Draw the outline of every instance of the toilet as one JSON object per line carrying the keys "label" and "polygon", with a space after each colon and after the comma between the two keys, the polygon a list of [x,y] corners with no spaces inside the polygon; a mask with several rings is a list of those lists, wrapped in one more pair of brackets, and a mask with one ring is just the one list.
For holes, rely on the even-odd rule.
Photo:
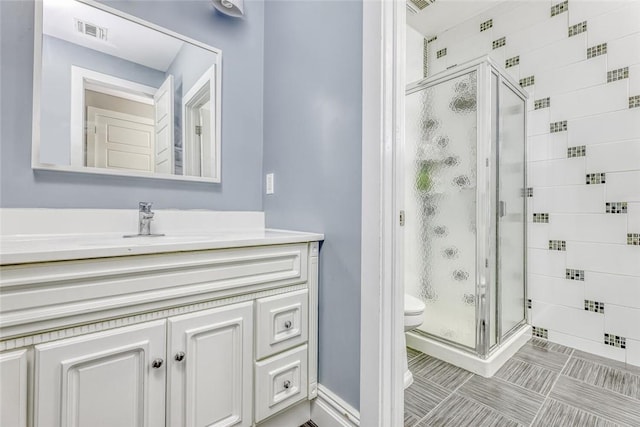
{"label": "toilet", "polygon": [[[423,316],[425,308],[425,304],[417,298],[407,294],[404,295],[404,331],[407,332],[416,328],[423,323]],[[413,376],[408,367],[406,348],[406,335],[403,335],[402,355],[404,363],[404,389],[408,388],[413,382]]]}

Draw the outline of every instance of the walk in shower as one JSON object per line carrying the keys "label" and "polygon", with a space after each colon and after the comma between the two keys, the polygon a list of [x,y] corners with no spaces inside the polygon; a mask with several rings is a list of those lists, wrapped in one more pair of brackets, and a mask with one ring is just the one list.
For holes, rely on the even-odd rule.
{"label": "walk in shower", "polygon": [[483,375],[492,375],[500,364],[488,366],[487,361],[501,352],[505,344],[517,347],[526,340],[526,274],[525,270],[526,242],[526,94],[503,70],[489,59],[478,59],[408,86],[406,100],[406,140],[404,150],[404,200],[405,220],[404,243],[404,274],[405,292],[421,299],[426,305],[423,324],[407,337],[410,346]]}

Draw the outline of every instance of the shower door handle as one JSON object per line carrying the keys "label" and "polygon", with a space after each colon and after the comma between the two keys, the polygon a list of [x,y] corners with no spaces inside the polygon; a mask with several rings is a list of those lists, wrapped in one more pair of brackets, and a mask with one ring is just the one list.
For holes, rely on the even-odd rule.
{"label": "shower door handle", "polygon": [[504,201],[499,201],[499,203],[498,210],[499,210],[498,214],[500,218],[501,218],[507,215],[506,209],[506,202]]}

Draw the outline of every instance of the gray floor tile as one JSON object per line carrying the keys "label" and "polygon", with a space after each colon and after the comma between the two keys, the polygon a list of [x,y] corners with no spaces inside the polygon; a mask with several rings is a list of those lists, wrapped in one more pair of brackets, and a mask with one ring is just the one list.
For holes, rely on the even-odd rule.
{"label": "gray floor tile", "polygon": [[587,360],[601,364],[607,366],[618,369],[623,370],[636,375],[640,375],[640,367],[628,364],[611,359],[599,356],[589,353],[578,350],[575,350],[571,357]]}
{"label": "gray floor tile", "polygon": [[640,426],[640,402],[636,400],[602,388],[595,386],[561,375],[550,394],[550,397],[554,399],[572,406],[578,409],[595,414],[600,417],[616,423],[632,426]]}
{"label": "gray floor tile", "polygon": [[414,349],[407,347],[407,354],[408,360],[411,360],[416,357],[424,353],[422,353]]}
{"label": "gray floor tile", "polygon": [[548,369],[519,360],[515,359],[509,359],[495,375],[496,377],[543,395],[547,395],[551,389],[555,380],[559,374]]}
{"label": "gray floor tile", "polygon": [[416,375],[429,380],[452,391],[458,387],[473,375],[468,371],[427,355],[423,354],[412,360],[409,365],[410,370]]}
{"label": "gray floor tile", "polygon": [[543,406],[533,425],[535,427],[617,427],[618,425],[600,418],[595,415],[570,406],[553,399],[548,399]]}
{"label": "gray floor tile", "polygon": [[529,363],[535,364],[556,372],[560,372],[570,356],[566,354],[554,351],[538,346],[529,344],[525,344],[513,357]]}
{"label": "gray floor tile", "polygon": [[494,378],[484,378],[476,375],[462,385],[456,392],[462,396],[470,398],[491,408],[508,417],[525,425],[531,424],[544,401],[544,396],[516,385]]}
{"label": "gray floor tile", "polygon": [[430,426],[447,427],[508,427],[518,427],[518,423],[481,404],[454,393],[424,419],[416,426],[423,427]]}
{"label": "gray floor tile", "polygon": [[635,375],[624,370],[618,369],[598,363],[580,358],[571,358],[564,370],[562,374],[585,382],[589,384],[607,389],[636,399],[640,399],[640,375]]}
{"label": "gray floor tile", "polygon": [[539,347],[547,350],[565,354],[570,354],[573,352],[573,348],[568,347],[539,338],[533,337],[528,343],[537,347]]}
{"label": "gray floor tile", "polygon": [[404,409],[405,413],[404,419],[405,423],[405,427],[413,426],[446,398],[451,394],[451,391],[419,376],[414,376],[414,382],[409,388],[405,390],[405,395],[404,399],[405,405]]}

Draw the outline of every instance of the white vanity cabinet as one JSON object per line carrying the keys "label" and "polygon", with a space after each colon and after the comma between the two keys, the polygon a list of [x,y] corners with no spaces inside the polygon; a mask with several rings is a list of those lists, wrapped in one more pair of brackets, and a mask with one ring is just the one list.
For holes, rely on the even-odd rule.
{"label": "white vanity cabinet", "polygon": [[1,286],[0,349],[2,426],[25,426],[28,419],[33,427],[101,427],[124,426],[156,427],[252,426],[283,417],[317,395],[317,300],[318,242],[309,240],[295,243],[138,255],[3,265]]}
{"label": "white vanity cabinet", "polygon": [[167,426],[209,426],[213,427],[232,426],[244,427],[252,425],[253,363],[253,304],[248,302],[190,314],[169,318],[168,337],[169,345],[167,394]]}
{"label": "white vanity cabinet", "polygon": [[12,351],[0,354],[0,377],[2,384],[0,391],[0,426],[27,427],[27,351],[23,349],[22,350]]}
{"label": "white vanity cabinet", "polygon": [[88,426],[99,427],[122,426],[159,426],[164,424],[165,390],[165,378],[164,359],[166,351],[165,332],[166,328],[164,319],[53,342],[35,346],[34,427]]}

